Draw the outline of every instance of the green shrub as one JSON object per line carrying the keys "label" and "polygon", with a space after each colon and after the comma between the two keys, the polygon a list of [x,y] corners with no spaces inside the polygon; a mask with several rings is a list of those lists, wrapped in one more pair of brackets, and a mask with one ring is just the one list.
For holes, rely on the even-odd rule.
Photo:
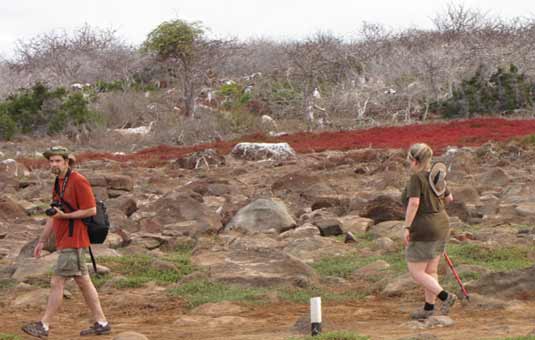
{"label": "green shrub", "polygon": [[5,113],[0,110],[0,140],[9,140],[14,136],[17,131],[17,127],[15,122],[9,115]]}
{"label": "green shrub", "polygon": [[518,68],[512,63],[507,71],[499,67],[496,72],[489,77],[485,77],[482,66],[479,68],[471,78],[463,80],[460,85],[454,88],[452,97],[445,100],[432,103],[430,107],[431,111],[437,111],[447,118],[463,116],[469,116],[475,113],[485,113],[508,112],[518,109],[533,108],[533,103],[534,95],[533,91],[535,84],[523,74],[518,72]]}
{"label": "green shrub", "polygon": [[4,333],[0,333],[0,340],[20,340],[22,339],[18,336],[13,334]]}
{"label": "green shrub", "polygon": [[38,132],[58,133],[63,131],[67,126],[72,125],[78,127],[91,124],[99,123],[101,120],[99,115],[93,111],[89,110],[88,103],[83,94],[79,92],[68,94],[64,88],[60,87],[53,90],[49,89],[45,84],[38,83],[29,89],[20,89],[17,93],[10,96],[0,103],[0,139],[10,139],[18,130],[23,133]]}

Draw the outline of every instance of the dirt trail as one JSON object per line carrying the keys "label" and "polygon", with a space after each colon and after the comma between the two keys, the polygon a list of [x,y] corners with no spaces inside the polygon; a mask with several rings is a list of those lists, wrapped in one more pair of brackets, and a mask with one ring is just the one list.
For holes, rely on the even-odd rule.
{"label": "dirt trail", "polygon": [[[304,305],[281,303],[262,305],[245,305],[249,310],[237,315],[248,320],[245,325],[226,324],[218,327],[175,325],[174,321],[187,312],[178,301],[166,298],[164,294],[149,293],[144,289],[101,294],[104,308],[113,324],[114,333],[110,336],[94,337],[103,340],[113,338],[113,334],[131,330],[143,333],[150,339],[169,340],[184,339],[199,340],[204,339],[253,340],[284,340],[299,335],[293,327],[297,319],[308,314],[308,307]],[[413,300],[399,298],[387,299],[381,298],[348,303],[324,304],[324,331],[343,330],[351,330],[375,339],[397,339],[401,337],[423,333],[436,335],[441,339],[490,339],[525,335],[535,328],[535,302],[520,302],[518,306],[504,310],[481,310],[473,305],[456,307],[451,314],[456,323],[453,327],[425,330],[418,330],[408,327],[407,313],[418,305]],[[65,301],[63,309],[54,322],[49,339],[68,340],[81,338],[76,334],[88,324],[88,315],[80,294],[75,291],[73,298]],[[1,332],[19,334],[24,339],[30,339],[21,334],[20,328],[25,322],[38,318],[42,310],[37,307],[23,309],[7,306],[1,311],[2,327]]]}

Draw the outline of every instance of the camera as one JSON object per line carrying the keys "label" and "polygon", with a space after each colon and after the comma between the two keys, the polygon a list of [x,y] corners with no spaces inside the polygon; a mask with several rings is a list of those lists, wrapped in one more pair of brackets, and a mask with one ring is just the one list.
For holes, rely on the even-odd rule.
{"label": "camera", "polygon": [[54,201],[50,204],[50,208],[48,208],[45,212],[46,215],[50,217],[55,215],[58,212],[54,209],[57,208],[63,211],[63,207],[61,202],[59,201]]}

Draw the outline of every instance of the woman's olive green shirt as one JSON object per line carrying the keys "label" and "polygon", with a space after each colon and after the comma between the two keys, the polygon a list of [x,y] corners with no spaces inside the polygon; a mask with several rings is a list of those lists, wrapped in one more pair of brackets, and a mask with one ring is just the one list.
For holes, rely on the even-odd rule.
{"label": "woman's olive green shirt", "polygon": [[420,203],[414,220],[410,227],[410,237],[411,241],[432,241],[445,240],[449,232],[449,225],[448,216],[445,210],[445,202],[444,198],[450,194],[447,188],[445,193],[439,197],[432,190],[428,181],[429,171],[421,171],[412,175],[402,193],[402,202],[407,210],[409,198],[414,197],[420,198]]}

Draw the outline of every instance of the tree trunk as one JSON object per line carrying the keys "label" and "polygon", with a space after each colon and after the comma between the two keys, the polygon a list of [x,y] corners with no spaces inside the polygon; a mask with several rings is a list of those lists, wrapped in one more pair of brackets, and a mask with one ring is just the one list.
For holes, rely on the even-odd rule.
{"label": "tree trunk", "polygon": [[313,123],[314,121],[313,101],[310,89],[310,85],[306,81],[303,89],[304,113],[305,119],[307,123]]}
{"label": "tree trunk", "polygon": [[184,74],[184,110],[184,115],[187,117],[192,117],[195,111],[195,107],[194,98],[195,100],[193,78],[191,72],[191,70],[187,67],[185,67]]}

